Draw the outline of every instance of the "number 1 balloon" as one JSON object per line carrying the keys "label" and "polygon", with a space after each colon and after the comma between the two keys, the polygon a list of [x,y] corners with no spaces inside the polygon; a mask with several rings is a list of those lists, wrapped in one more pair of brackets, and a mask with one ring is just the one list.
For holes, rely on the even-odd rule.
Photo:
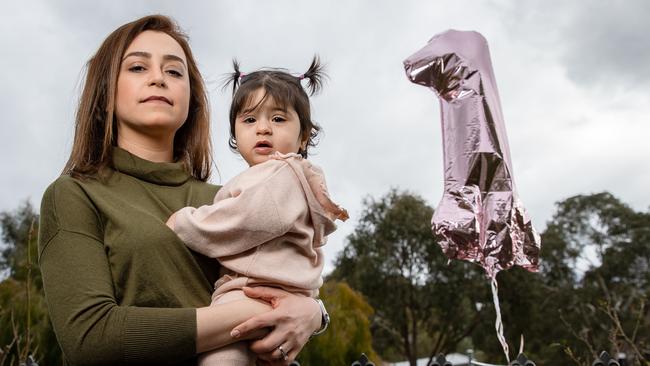
{"label": "number 1 balloon", "polygon": [[513,171],[501,107],[487,42],[478,32],[449,30],[435,36],[422,48],[404,61],[405,72],[411,82],[431,88],[440,100],[443,147],[444,173],[444,189],[443,196],[433,215],[432,228],[446,256],[450,258],[471,261],[483,267],[492,281],[493,297],[497,314],[496,328],[499,340],[509,361],[508,346],[503,335],[498,298],[496,275],[499,271],[517,265],[536,272],[541,242],[517,194],[513,177]]}

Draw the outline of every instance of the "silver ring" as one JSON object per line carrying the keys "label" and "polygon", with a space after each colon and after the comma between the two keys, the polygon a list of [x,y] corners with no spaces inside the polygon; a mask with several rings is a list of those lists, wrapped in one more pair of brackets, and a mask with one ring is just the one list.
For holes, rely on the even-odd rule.
{"label": "silver ring", "polygon": [[283,346],[279,346],[277,349],[279,350],[282,356],[283,360],[288,360],[288,356],[287,352],[285,352],[283,348],[281,347]]}

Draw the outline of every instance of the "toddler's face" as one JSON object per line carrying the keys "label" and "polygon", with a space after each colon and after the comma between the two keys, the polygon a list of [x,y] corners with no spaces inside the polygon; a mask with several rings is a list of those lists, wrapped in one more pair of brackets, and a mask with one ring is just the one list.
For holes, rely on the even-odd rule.
{"label": "toddler's face", "polygon": [[260,104],[266,93],[264,89],[260,88],[255,91],[248,105],[239,112],[235,121],[235,136],[238,150],[247,163],[251,166],[267,161],[270,154],[276,151],[284,154],[291,153],[297,153],[306,142],[301,141],[300,121],[296,112],[293,107],[289,106],[283,110],[270,95]]}

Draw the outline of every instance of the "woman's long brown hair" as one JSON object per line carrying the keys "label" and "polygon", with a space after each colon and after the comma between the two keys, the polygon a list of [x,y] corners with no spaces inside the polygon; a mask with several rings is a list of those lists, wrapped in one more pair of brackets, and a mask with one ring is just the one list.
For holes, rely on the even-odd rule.
{"label": "woman's long brown hair", "polygon": [[130,44],[139,34],[147,30],[164,32],[177,41],[184,51],[187,61],[191,93],[187,120],[175,134],[174,143],[174,159],[185,163],[189,173],[198,180],[205,181],[210,177],[212,148],[210,137],[209,106],[204,83],[194,59],[186,36],[171,18],[160,15],[154,15],[141,18],[118,28],[105,39],[94,56],[88,61],[85,82],[76,115],[74,140],[71,155],[61,174],[68,174],[78,178],[94,177],[102,168],[112,165],[112,149],[117,140],[117,126],[114,114],[117,83],[122,57]]}

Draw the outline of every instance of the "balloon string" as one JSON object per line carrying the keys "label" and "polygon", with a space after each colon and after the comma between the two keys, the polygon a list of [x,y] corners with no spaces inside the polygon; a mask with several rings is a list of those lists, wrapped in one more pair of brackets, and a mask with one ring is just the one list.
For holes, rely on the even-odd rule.
{"label": "balloon string", "polygon": [[493,276],[491,283],[492,292],[494,305],[495,305],[496,317],[495,327],[498,339],[502,347],[507,360],[508,364],[510,364],[509,353],[509,347],[504,336],[503,327],[503,323],[502,321],[498,295],[498,285],[496,280],[496,276]]}

